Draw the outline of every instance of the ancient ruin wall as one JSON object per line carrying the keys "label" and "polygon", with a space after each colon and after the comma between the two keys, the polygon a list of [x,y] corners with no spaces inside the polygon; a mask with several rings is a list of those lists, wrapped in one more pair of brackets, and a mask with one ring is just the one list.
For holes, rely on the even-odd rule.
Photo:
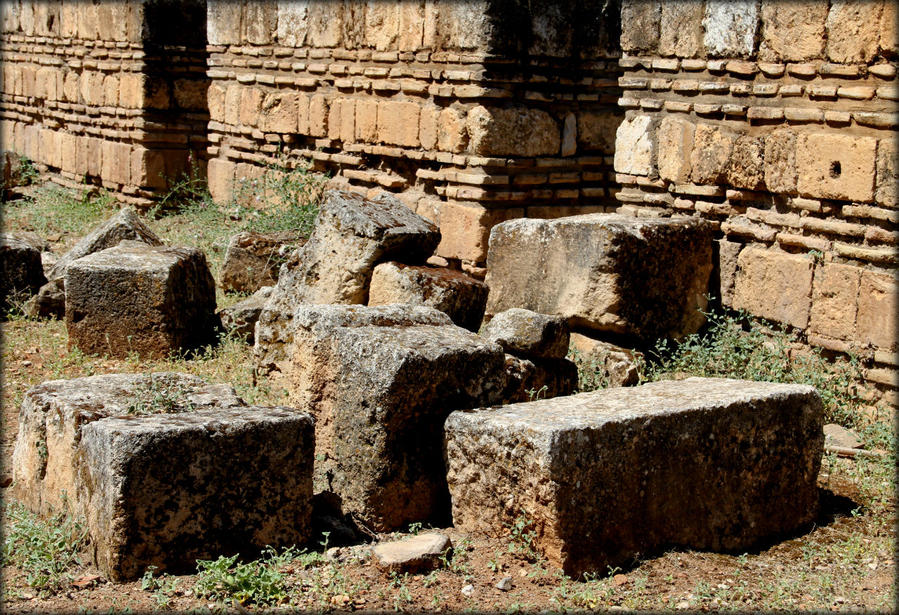
{"label": "ancient ruin wall", "polygon": [[612,2],[410,1],[233,2],[226,0],[208,2],[210,185],[214,198],[223,202],[231,195],[235,181],[251,179],[278,156],[311,158],[338,182],[363,190],[386,190],[396,193],[416,212],[440,224],[443,239],[437,253],[476,273],[485,261],[489,228],[502,220],[525,216],[548,217],[614,208],[612,160],[615,130],[622,118],[618,102],[617,9]]}
{"label": "ancient ruin wall", "polygon": [[[0,90],[0,138],[4,147],[30,158],[64,184],[77,185],[87,182],[116,191],[122,200],[145,206],[167,188],[167,180],[185,172],[191,151],[200,162],[205,156],[208,115],[206,108],[205,9],[201,3],[186,1],[129,2],[125,1],[77,2],[20,0],[2,3],[2,86]],[[181,28],[172,28],[174,18]]]}
{"label": "ancient ruin wall", "polygon": [[713,221],[719,228],[717,260],[720,284],[716,290],[725,305],[806,331],[808,343],[828,350],[856,352],[869,360],[868,379],[884,387],[897,387],[897,321],[897,253],[899,210],[896,186],[897,14],[894,2],[672,1],[624,1],[622,8],[622,106],[627,116],[617,132],[615,161],[622,208],[641,215],[696,214]]}

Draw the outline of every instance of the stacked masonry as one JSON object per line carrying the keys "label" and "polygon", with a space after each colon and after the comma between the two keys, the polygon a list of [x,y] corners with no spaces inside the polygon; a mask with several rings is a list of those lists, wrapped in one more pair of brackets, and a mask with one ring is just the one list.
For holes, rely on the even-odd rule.
{"label": "stacked masonry", "polygon": [[166,179],[184,173],[192,150],[201,159],[205,157],[207,113],[206,109],[205,44],[200,33],[198,41],[192,40],[205,17],[201,3],[182,2],[178,7],[180,20],[185,20],[185,28],[173,33],[169,27],[166,8],[152,2],[21,2],[3,2],[0,104],[0,139],[4,148],[19,152],[54,174],[62,184],[77,185],[87,181],[119,192],[121,200],[144,206],[166,188]]}
{"label": "stacked masonry", "polygon": [[484,264],[490,227],[508,218],[549,217],[603,210],[614,202],[610,191],[614,130],[621,120],[618,99],[616,35],[608,33],[601,2],[587,9],[562,6],[539,9],[505,7],[503,11],[479,2],[430,1],[421,3],[337,2],[208,2],[210,187],[217,201],[229,198],[235,181],[256,178],[278,155],[309,157],[344,183],[365,189],[385,189],[395,193],[417,213],[439,223],[443,238],[437,254],[472,267]]}
{"label": "stacked masonry", "polygon": [[704,2],[622,2],[622,106],[627,115],[617,134],[615,164],[622,208],[642,215],[697,214],[717,226],[720,294],[725,305],[804,330],[811,345],[831,350],[858,352],[871,362],[866,378],[882,386],[895,387],[899,359],[896,276],[899,211],[896,188],[897,12],[892,2]]}

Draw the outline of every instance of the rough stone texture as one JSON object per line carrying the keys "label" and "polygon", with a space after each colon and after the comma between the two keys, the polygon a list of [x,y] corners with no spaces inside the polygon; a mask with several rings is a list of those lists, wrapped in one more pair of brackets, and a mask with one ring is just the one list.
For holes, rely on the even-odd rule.
{"label": "rough stone texture", "polygon": [[707,124],[700,124],[695,127],[694,140],[694,145],[691,156],[691,175],[692,181],[698,184],[718,184],[725,183],[731,156],[737,136],[735,132],[715,125]]}
{"label": "rough stone texture", "polygon": [[707,0],[705,17],[702,22],[705,29],[704,44],[709,55],[720,57],[750,57],[755,48],[755,39],[758,22],[757,18],[758,6],[755,0]]}
{"label": "rough stone texture", "polygon": [[741,251],[738,258],[738,269],[735,282],[733,308],[746,310],[754,315],[804,329],[808,325],[814,263],[811,257],[769,250],[756,246],[749,246]]}
{"label": "rough stone texture", "polygon": [[698,309],[704,307],[711,268],[711,231],[707,223],[693,218],[645,219],[611,214],[591,214],[548,220],[525,219],[506,222],[494,228],[491,235],[486,282],[490,288],[486,313],[495,314],[514,307],[563,316],[571,326],[631,335],[648,341],[667,335],[680,336],[697,330],[705,320]]}
{"label": "rough stone texture", "polygon": [[762,138],[743,135],[736,138],[728,167],[726,171],[727,183],[734,187],[752,190],[759,190],[764,188],[764,142]]}
{"label": "rough stone texture", "polygon": [[66,324],[70,347],[79,347],[83,352],[125,357],[132,351],[147,357],[167,357],[172,351],[195,348],[212,341],[215,327],[215,287],[204,254],[195,248],[149,246],[141,242],[127,240],[115,247],[91,254],[70,263],[66,271]]}
{"label": "rough stone texture", "polygon": [[822,56],[826,39],[825,34],[825,24],[828,14],[828,5],[814,0],[803,0],[788,2],[777,0],[762,0],[761,7],[762,30],[759,56],[761,60],[772,62],[786,61],[799,62],[815,59]]}
{"label": "rough stone texture", "polygon": [[737,242],[721,239],[716,242],[718,247],[718,270],[720,298],[723,306],[732,307],[733,301],[735,281],[738,268],[738,256],[744,244]]}
{"label": "rough stone texture", "polygon": [[496,403],[515,403],[570,395],[576,391],[578,383],[578,369],[574,362],[566,358],[523,358],[510,354],[505,354],[505,373],[506,381],[504,391]]}
{"label": "rough stone texture", "polygon": [[112,581],[136,580],[151,565],[161,571],[195,571],[196,560],[237,553],[248,556],[267,546],[280,547],[304,544],[310,537],[314,436],[313,420],[308,415],[289,408],[245,408],[143,417],[112,417],[90,423],[83,428],[79,455],[81,513],[86,519],[96,565]]}
{"label": "rough stone texture", "polygon": [[831,423],[823,426],[823,430],[825,437],[825,446],[835,446],[845,448],[862,448],[863,444],[858,438],[857,434],[837,424]]}
{"label": "rough stone texture", "polygon": [[403,540],[377,543],[372,549],[378,567],[399,574],[424,572],[439,567],[441,556],[446,554],[452,546],[450,538],[444,534],[436,533],[428,533],[412,536]]}
{"label": "rough stone texture", "polygon": [[28,316],[32,318],[49,318],[53,317],[59,319],[63,318],[65,314],[65,289],[64,278],[57,278],[41,286],[38,292],[25,303],[25,311]]}
{"label": "rough stone texture", "polygon": [[270,370],[282,356],[281,349],[291,338],[290,321],[295,307],[302,304],[366,304],[373,268],[379,262],[394,259],[409,264],[421,264],[432,254],[440,239],[440,234],[434,225],[410,210],[398,200],[388,195],[371,200],[354,193],[333,190],[326,193],[312,234],[304,247],[295,252],[281,268],[276,286],[258,321],[256,332],[256,350],[259,366]]}
{"label": "rough stone texture", "polygon": [[658,132],[658,166],[659,176],[663,179],[678,184],[687,182],[690,176],[691,168],[691,154],[693,147],[695,125],[691,122],[672,117],[665,117],[660,124]]}
{"label": "rough stone texture", "polygon": [[833,263],[826,263],[817,267],[814,276],[812,299],[809,324],[809,331],[815,334],[838,339],[851,340],[855,338],[855,325],[859,287],[862,270],[855,266]]}
{"label": "rough stone texture", "polygon": [[596,369],[609,387],[628,386],[636,384],[639,379],[637,363],[644,356],[640,352],[618,346],[577,333],[571,333],[569,349],[578,353],[581,362]]}
{"label": "rough stone texture", "polygon": [[488,288],[483,282],[474,279],[460,271],[440,267],[418,266],[409,266],[394,262],[380,264],[374,268],[370,287],[368,305],[372,306],[399,303],[432,307],[446,313],[456,325],[472,331],[477,331],[480,326],[486,305]]}
{"label": "rough stone texture", "polygon": [[452,410],[489,404],[499,397],[504,385],[503,353],[500,347],[450,323],[449,316],[431,308],[397,305],[371,307],[330,305],[298,307],[294,317],[295,333],[283,373],[292,404],[308,410],[316,419],[316,488],[334,493],[340,498],[342,509],[376,531],[394,530],[410,522],[443,517],[449,512],[441,447],[443,421]]}
{"label": "rough stone texture", "polygon": [[0,308],[4,316],[7,309],[11,308],[13,299],[23,299],[35,294],[46,281],[42,265],[40,252],[27,242],[11,234],[0,233]]}
{"label": "rough stone texture", "polygon": [[614,168],[616,172],[644,176],[651,175],[653,171],[654,145],[652,137],[652,117],[642,115],[623,121],[616,131],[616,142],[614,160]]}
{"label": "rough stone texture", "polygon": [[651,383],[637,388],[619,388],[474,412],[453,412],[447,420],[445,444],[454,526],[464,532],[482,532],[495,536],[504,536],[509,525],[522,514],[532,521],[536,546],[552,564],[573,575],[590,571],[601,572],[662,545],[676,545],[694,549],[746,550],[767,537],[795,530],[816,517],[818,501],[816,481],[823,451],[823,408],[813,387],[729,380],[691,378],[686,380]]}
{"label": "rough stone texture", "polygon": [[899,200],[897,196],[899,192],[899,164],[897,164],[897,145],[895,136],[891,139],[882,139],[878,142],[877,159],[877,168],[875,181],[876,189],[875,199],[877,203],[894,208],[899,206]]}
{"label": "rough stone texture", "polygon": [[621,36],[620,41],[622,50],[628,52],[635,53],[655,51],[659,41],[661,13],[661,5],[658,1],[635,0],[624,0],[621,4]]}
{"label": "rough stone texture", "polygon": [[874,196],[875,156],[877,142],[874,138],[822,133],[815,133],[801,136],[797,139],[797,150],[796,159],[798,174],[798,190],[801,195],[813,197],[863,202],[871,202]]}
{"label": "rough stone texture", "polygon": [[567,354],[569,342],[569,330],[564,318],[538,313],[526,309],[512,308],[496,314],[484,328],[481,335],[492,342],[499,344],[507,353],[524,358],[564,358]]}
{"label": "rough stone texture", "polygon": [[676,2],[664,2],[661,7],[661,15],[660,36],[658,50],[660,55],[691,58],[700,54],[703,50],[703,31],[702,22],[704,9],[703,2],[699,0],[680,0]]}
{"label": "rough stone texture", "polygon": [[245,231],[232,236],[229,242],[222,267],[220,285],[227,292],[256,292],[260,287],[273,285],[277,282],[279,268],[289,253],[305,244],[306,239],[295,231],[287,231],[264,233]]}
{"label": "rough stone texture", "polygon": [[796,163],[796,135],[792,130],[782,129],[773,132],[765,138],[764,165],[765,184],[770,191],[776,193],[795,194],[798,182]]}
{"label": "rough stone texture", "polygon": [[472,152],[486,156],[535,156],[560,154],[561,136],[560,127],[551,115],[541,110],[522,107],[500,108],[489,108],[478,106],[468,111],[467,128]]}
{"label": "rough stone texture", "polygon": [[18,429],[12,461],[13,482],[12,491],[15,498],[37,513],[74,512],[79,492],[76,467],[83,426],[102,418],[154,411],[218,410],[245,405],[229,385],[209,385],[202,379],[191,375],[175,373],[111,374],[67,380],[47,381],[25,392],[19,416]]}
{"label": "rough stone texture", "polygon": [[896,316],[899,312],[899,281],[895,273],[883,273],[865,270],[862,274],[859,293],[857,323],[858,335],[861,343],[892,351],[899,351],[899,325]]}
{"label": "rough stone texture", "polygon": [[253,344],[255,339],[254,334],[255,326],[266,303],[274,287],[264,286],[258,290],[252,295],[241,301],[218,311],[224,330],[244,339],[250,344]]}
{"label": "rough stone texture", "polygon": [[830,4],[830,10],[826,20],[827,34],[827,55],[832,62],[867,62],[875,56],[878,50],[880,35],[879,23],[882,6],[881,2],[860,2],[852,0],[834,0]]}

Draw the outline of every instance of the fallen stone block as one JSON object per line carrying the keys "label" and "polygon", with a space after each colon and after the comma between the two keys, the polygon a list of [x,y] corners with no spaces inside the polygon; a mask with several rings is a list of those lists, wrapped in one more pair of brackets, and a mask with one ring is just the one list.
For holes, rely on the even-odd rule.
{"label": "fallen stone block", "polygon": [[27,298],[35,294],[46,281],[41,261],[40,251],[34,248],[29,242],[10,234],[0,233],[0,309],[3,315],[13,306],[15,301]]}
{"label": "fallen stone block", "polygon": [[83,427],[93,421],[112,416],[138,416],[148,414],[223,409],[245,405],[231,386],[207,383],[202,379],[191,375],[175,373],[156,373],[152,374],[110,374],[67,380],[48,381],[30,389],[25,393],[19,415],[17,436],[12,458],[13,480],[12,495],[33,511],[42,514],[57,512],[74,512],[74,503],[78,497],[76,464]]}
{"label": "fallen stone block", "polygon": [[402,540],[379,543],[372,548],[376,563],[382,569],[400,574],[407,573],[417,573],[432,570],[439,566],[441,556],[445,555],[452,545],[450,538],[444,534],[436,533],[427,533],[413,536]]}
{"label": "fallen stone block", "polygon": [[65,283],[64,278],[56,278],[41,286],[37,293],[25,303],[25,311],[28,316],[32,318],[53,318],[62,319],[65,314]]}
{"label": "fallen stone block", "polygon": [[203,253],[195,248],[177,247],[154,247],[141,242],[125,241],[115,247],[91,254],[69,264],[66,271],[66,324],[70,347],[77,347],[84,352],[124,357],[133,351],[145,357],[167,357],[171,352],[199,347],[212,341],[215,334],[215,286]]}
{"label": "fallen stone block", "polygon": [[446,313],[456,325],[472,331],[477,331],[480,326],[486,304],[488,289],[484,283],[471,277],[460,271],[438,267],[406,265],[394,262],[378,264],[374,269],[370,287],[368,306],[400,303],[429,306]]}
{"label": "fallen stone block", "polygon": [[280,547],[304,544],[308,540],[312,507],[313,423],[310,416],[289,408],[243,408],[136,417],[112,417],[94,421],[82,428],[79,459],[79,513],[86,521],[96,566],[112,581],[136,580],[151,565],[160,571],[195,572],[197,560],[238,553],[248,556],[268,546]]}
{"label": "fallen stone block", "polygon": [[615,214],[590,214],[554,219],[518,219],[499,224],[491,230],[486,282],[490,289],[486,314],[491,315],[516,307],[564,317],[570,326],[631,336],[647,342],[666,336],[678,337],[697,331],[705,319],[699,310],[704,307],[712,265],[711,225],[697,218],[638,218]]}
{"label": "fallen stone block", "polygon": [[506,404],[531,401],[573,394],[578,389],[578,369],[574,362],[565,358],[541,358],[525,359],[506,353],[505,358],[506,384],[502,397],[496,403]]}
{"label": "fallen stone block", "polygon": [[276,369],[278,361],[283,360],[282,348],[292,337],[291,319],[296,306],[303,304],[366,304],[373,269],[378,262],[397,259],[408,264],[421,264],[430,256],[440,239],[440,233],[433,224],[411,211],[397,199],[385,194],[375,199],[367,199],[354,193],[329,189],[325,194],[314,229],[307,243],[300,249],[294,252],[280,270],[277,284],[259,319],[256,332],[256,352],[259,368],[264,371]]}
{"label": "fallen stone block", "polygon": [[495,315],[484,328],[482,336],[489,340],[499,344],[508,353],[525,358],[541,358],[560,359],[565,357],[568,351],[569,339],[569,329],[564,319],[519,308],[512,308]]}
{"label": "fallen stone block", "polygon": [[374,531],[388,531],[416,521],[448,517],[449,505],[442,454],[443,422],[452,410],[491,404],[504,388],[504,356],[500,347],[452,324],[448,316],[431,308],[402,305],[372,307],[325,305],[299,307],[294,315],[295,335],[283,373],[291,404],[308,410],[316,420],[316,491],[330,491],[340,498],[342,511]]}
{"label": "fallen stone block", "polygon": [[667,545],[713,550],[746,550],[762,540],[796,530],[816,517],[818,501],[817,478],[823,452],[823,405],[814,387],[723,379],[691,378],[595,392],[471,412],[453,412],[445,423],[447,478],[451,494],[454,526],[461,531],[503,536],[514,521],[523,517],[535,533],[535,547],[571,576],[589,572],[603,572],[636,556]]}
{"label": "fallen stone block", "polygon": [[249,344],[253,344],[255,325],[272,291],[272,286],[264,286],[249,297],[228,307],[220,309],[218,313],[225,331],[231,332],[235,335],[246,340]]}
{"label": "fallen stone block", "polygon": [[225,292],[254,292],[265,286],[272,286],[276,283],[281,264],[286,261],[289,254],[306,243],[306,238],[295,231],[285,231],[264,233],[245,231],[232,236],[229,242],[222,267],[220,285]]}
{"label": "fallen stone block", "polygon": [[622,347],[577,333],[571,333],[569,350],[582,372],[586,372],[582,378],[587,377],[592,385],[601,385],[605,387],[632,386],[639,381],[639,374],[638,365],[644,356],[638,351]]}

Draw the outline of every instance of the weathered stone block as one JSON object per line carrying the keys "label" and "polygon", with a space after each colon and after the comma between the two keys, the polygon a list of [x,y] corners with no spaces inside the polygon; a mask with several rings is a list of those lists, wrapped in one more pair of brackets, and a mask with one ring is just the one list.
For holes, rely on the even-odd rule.
{"label": "weathered stone block", "polygon": [[555,565],[571,575],[603,571],[662,545],[715,550],[746,550],[766,538],[795,530],[816,517],[818,502],[817,478],[823,451],[823,408],[813,387],[721,379],[690,378],[686,380],[657,382],[634,388],[619,388],[474,412],[453,412],[446,421],[445,446],[455,528],[501,537],[521,514],[531,521],[536,547]]}
{"label": "weathered stone block", "polygon": [[703,3],[698,0],[681,0],[676,2],[663,2],[661,8],[660,35],[658,47],[659,53],[663,56],[672,56],[682,58],[690,58],[695,57],[703,52],[703,34],[702,21],[704,13]]}
{"label": "weathered stone block", "polygon": [[280,266],[286,259],[289,253],[304,245],[307,239],[295,231],[286,231],[267,233],[244,231],[230,238],[222,267],[220,285],[227,292],[254,292],[261,287],[274,285],[277,281]]}
{"label": "weathered stone block", "polygon": [[306,3],[299,3],[288,0],[278,1],[277,27],[276,33],[278,44],[287,47],[298,47],[304,45],[308,29],[308,7]]}
{"label": "weathered stone block", "polygon": [[726,175],[737,134],[730,130],[719,126],[708,124],[698,124],[695,129],[693,149],[691,155],[691,177],[693,182],[700,184],[721,184],[726,182]]}
{"label": "weathered stone block", "polygon": [[622,51],[639,55],[654,52],[658,46],[661,15],[661,3],[657,0],[623,0],[621,4],[621,35],[620,42]]}
{"label": "weathered stone block", "polygon": [[784,2],[776,0],[762,0],[761,7],[762,30],[759,54],[760,59],[771,62],[789,61],[798,62],[821,58],[823,54],[825,41],[825,24],[828,14],[828,6],[823,3],[807,0],[796,2]]}
{"label": "weathered stone block", "polygon": [[473,153],[488,156],[529,156],[556,155],[560,152],[561,138],[560,127],[549,113],[542,110],[520,106],[505,108],[489,108],[477,106],[467,112],[467,130],[469,137],[469,150]]}
{"label": "weathered stone block", "polygon": [[227,203],[231,198],[234,192],[235,170],[235,163],[225,159],[219,158],[213,158],[208,161],[207,170],[207,178],[210,194],[214,201],[218,203]]}
{"label": "weathered stone block", "polygon": [[758,6],[755,0],[706,0],[706,13],[702,23],[705,29],[704,44],[709,55],[716,57],[750,57],[755,49],[755,41],[758,24]]}
{"label": "weathered stone block", "polygon": [[584,151],[595,150],[607,155],[613,155],[615,151],[615,142],[617,129],[623,119],[622,113],[610,110],[599,112],[584,111],[577,114],[577,142],[579,150]]}
{"label": "weathered stone block", "polygon": [[853,340],[855,336],[855,327],[860,278],[863,271],[857,267],[834,263],[825,263],[817,268],[814,275],[813,291],[809,325],[809,331],[815,334],[845,340]]}
{"label": "weathered stone block", "polygon": [[852,0],[834,0],[831,4],[826,23],[827,33],[827,56],[831,61],[845,63],[868,62],[878,53],[880,30],[877,26],[880,21],[882,6],[881,2],[859,2]]}
{"label": "weathered stone block", "polygon": [[230,306],[220,309],[218,314],[221,319],[223,329],[228,332],[253,344],[255,339],[254,334],[256,324],[267,301],[273,291],[273,286],[265,286],[260,288],[249,297]]}
{"label": "weathered stone block", "polygon": [[546,314],[565,316],[571,326],[630,335],[650,341],[667,334],[677,337],[697,330],[705,320],[699,310],[704,307],[711,268],[711,230],[707,222],[694,218],[646,219],[610,214],[591,214],[550,220],[524,219],[503,222],[491,232],[486,282],[490,289],[486,313],[495,314],[515,306]]}
{"label": "weathered stone block", "polygon": [[797,138],[795,133],[788,129],[779,129],[766,136],[764,150],[764,168],[765,184],[769,190],[776,193],[795,194],[797,186],[796,147]]}
{"label": "weathered stone block", "polygon": [[877,348],[893,351],[899,351],[899,282],[895,274],[866,271],[862,273],[858,298],[857,330],[858,340],[864,344],[870,344]]}
{"label": "weathered stone block", "polygon": [[660,124],[658,132],[658,171],[661,178],[674,183],[684,183],[689,180],[691,169],[691,157],[695,128],[694,123],[673,117],[665,117]]}
{"label": "weathered stone block", "polygon": [[618,128],[616,134],[614,161],[615,172],[634,175],[649,176],[653,174],[654,151],[653,128],[653,122],[651,117],[647,115],[639,115],[622,122]]}
{"label": "weathered stone block", "polygon": [[247,42],[256,45],[267,45],[271,43],[276,30],[278,13],[277,8],[277,2],[272,0],[246,3],[243,16]]}
{"label": "weathered stone block", "polygon": [[419,147],[418,133],[419,113],[419,106],[416,102],[400,101],[383,101],[378,104],[377,128],[379,140],[386,143],[408,147]]}
{"label": "weathered stone block", "polygon": [[372,552],[379,567],[388,571],[402,574],[406,572],[424,572],[438,567],[441,562],[441,557],[446,555],[452,544],[448,536],[438,533],[427,533],[408,537],[403,540],[379,543],[372,548]]}
{"label": "weathered stone block", "polygon": [[764,186],[764,151],[765,143],[763,138],[743,135],[736,138],[728,166],[726,171],[727,183],[738,188],[753,190],[761,190]]}
{"label": "weathered stone block", "polygon": [[385,305],[398,303],[431,307],[447,314],[456,325],[472,331],[477,331],[480,326],[486,305],[488,290],[487,285],[457,270],[426,266],[413,266],[392,262],[378,264],[374,269],[369,292],[368,306]]}
{"label": "weathered stone block", "polygon": [[[0,233],[0,309],[2,313],[0,317],[5,317],[6,311],[12,306],[15,299],[23,299],[35,294],[46,282],[42,265],[40,251],[14,235],[4,233]],[[486,302],[486,291],[483,298]]]}
{"label": "weathered stone block", "polygon": [[241,43],[241,20],[243,9],[243,3],[232,2],[228,0],[208,0],[207,5],[207,17],[206,22],[208,43],[212,45],[235,45]]}
{"label": "weathered stone block", "polygon": [[325,193],[313,232],[303,248],[293,253],[282,266],[271,298],[260,318],[256,332],[256,354],[260,365],[268,369],[273,367],[280,356],[281,345],[290,340],[290,320],[295,306],[305,303],[318,304],[332,303],[363,304],[367,302],[372,271],[378,262],[392,259],[411,264],[422,264],[433,252],[441,237],[436,227],[410,210],[395,198],[385,194],[372,201],[354,193],[332,190]]}
{"label": "weathered stone block", "polygon": [[736,275],[738,268],[738,256],[744,244],[724,239],[716,240],[718,251],[718,270],[720,298],[723,305],[732,308]]}
{"label": "weathered stone block", "polygon": [[244,87],[241,92],[238,118],[240,124],[253,127],[258,125],[260,119],[263,97],[263,93],[261,89],[252,87]]}
{"label": "weathered stone block", "polygon": [[291,402],[309,410],[316,420],[316,485],[339,496],[344,513],[352,513],[375,531],[388,531],[410,522],[445,517],[449,506],[441,448],[443,423],[451,410],[490,404],[504,389],[503,352],[498,346],[452,324],[446,315],[430,308],[397,305],[373,307],[331,306],[300,306],[294,314],[295,336],[284,372]]}
{"label": "weathered stone block", "polygon": [[524,358],[510,354],[505,354],[505,387],[501,397],[494,402],[498,404],[516,403],[569,395],[573,394],[578,388],[578,368],[574,362],[566,358]]}
{"label": "weathered stone block", "polygon": [[519,308],[511,308],[495,315],[484,328],[481,335],[492,342],[499,344],[507,353],[524,358],[549,358],[560,359],[565,357],[568,350],[570,333],[566,322],[561,317],[542,314]]}
{"label": "weathered stone block", "polygon": [[812,257],[769,250],[756,246],[749,246],[741,251],[738,258],[738,269],[735,282],[733,308],[744,309],[754,315],[803,329],[808,325],[814,264]]}
{"label": "weathered stone block", "polygon": [[895,208],[899,205],[898,193],[899,195],[899,163],[897,163],[897,144],[894,134],[893,138],[879,139],[877,153],[877,166],[875,182],[875,199],[877,203]]}
{"label": "weathered stone block", "polygon": [[798,173],[798,191],[803,196],[864,202],[872,202],[874,195],[875,157],[877,142],[873,137],[859,137],[851,135],[820,133],[801,135],[797,140],[796,156]]}
{"label": "weathered stone block", "polygon": [[437,147],[442,151],[447,151],[455,153],[460,153],[464,151],[468,144],[469,136],[466,120],[466,114],[461,110],[450,107],[441,110],[439,116],[437,124]]}
{"label": "weathered stone block", "polygon": [[298,111],[296,93],[288,92],[280,92],[274,93],[270,92],[265,94],[261,106],[260,129],[266,132],[272,132],[292,134],[296,132]]}
{"label": "weathered stone block", "polygon": [[497,224],[508,219],[524,216],[524,209],[489,209],[477,203],[447,201],[439,203],[439,213],[441,241],[436,250],[437,255],[446,258],[465,260],[481,264],[486,259],[491,229]]}
{"label": "weathered stone block", "polygon": [[195,248],[157,247],[134,241],[125,241],[114,247],[88,255],[69,264],[65,276],[66,300],[66,324],[70,347],[79,347],[83,352],[123,357],[132,352],[151,357],[166,357],[173,351],[198,347],[212,341],[214,335],[215,287],[204,254]]}
{"label": "weathered stone block", "polygon": [[634,350],[622,347],[578,333],[570,333],[569,352],[574,351],[579,357],[575,360],[583,365],[588,369],[593,369],[596,373],[596,378],[600,379],[610,387],[635,385],[639,380],[638,363],[643,357],[642,353]]}
{"label": "weathered stone block", "polygon": [[91,539],[95,564],[109,578],[116,581],[137,579],[151,565],[162,571],[195,571],[196,561],[234,553],[251,554],[267,546],[278,547],[304,544],[310,537],[314,441],[312,417],[289,408],[243,408],[141,417],[114,417],[92,422],[82,429],[79,464],[85,493],[80,505]]}
{"label": "weathered stone block", "polygon": [[12,460],[13,476],[12,491],[15,497],[33,511],[42,514],[57,512],[76,512],[79,498],[87,494],[79,480],[78,461],[83,427],[91,422],[111,416],[132,416],[151,413],[164,413],[220,409],[245,405],[229,385],[211,385],[196,376],[174,373],[150,374],[110,374],[67,380],[48,381],[30,389],[24,395],[18,422],[18,431]]}

